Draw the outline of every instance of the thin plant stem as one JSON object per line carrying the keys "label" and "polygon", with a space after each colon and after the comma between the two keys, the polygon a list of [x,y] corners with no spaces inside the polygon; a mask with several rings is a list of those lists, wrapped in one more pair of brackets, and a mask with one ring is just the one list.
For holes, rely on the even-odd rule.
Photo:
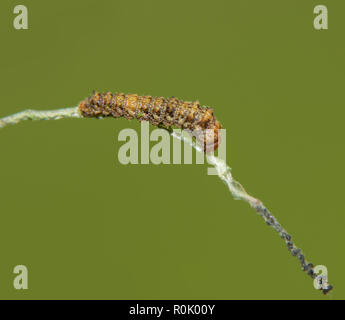
{"label": "thin plant stem", "polygon": [[[267,225],[272,227],[284,241],[290,253],[298,259],[304,271],[313,279],[318,278],[319,286],[320,290],[325,294],[331,291],[333,287],[329,285],[326,278],[318,276],[315,272],[313,264],[307,261],[301,249],[295,245],[290,234],[286,231],[260,200],[248,194],[239,182],[234,179],[231,173],[231,169],[223,160],[211,153],[205,153],[208,163],[214,166],[220,179],[227,185],[230,192],[235,199],[245,201],[263,218]],[[55,120],[67,118],[83,118],[77,107],[72,107],[70,108],[66,108],[48,111],[44,111],[26,110],[0,119],[0,129],[10,124],[16,124],[25,120]],[[173,137],[182,141],[192,146],[197,152],[204,153],[204,150],[194,141],[185,135],[173,130],[166,128]]]}
{"label": "thin plant stem", "polygon": [[[206,153],[206,156],[208,163],[214,166],[220,179],[227,185],[230,192],[236,200],[242,200],[246,202],[263,218],[267,225],[272,227],[280,236],[284,241],[290,253],[298,259],[302,267],[302,270],[306,272],[312,279],[318,278],[319,286],[320,290],[325,294],[329,293],[334,288],[328,284],[328,280],[322,277],[320,277],[315,273],[313,264],[307,261],[301,249],[295,245],[290,234],[286,231],[260,200],[248,194],[240,183],[234,179],[231,173],[231,169],[223,160],[211,153],[210,154]],[[197,152],[204,153],[203,149],[196,142],[184,135],[171,130],[170,133],[173,137],[191,145]]]}
{"label": "thin plant stem", "polygon": [[29,109],[0,119],[0,129],[8,125],[13,125],[25,120],[57,120],[65,118],[79,118],[83,117],[79,114],[78,107],[73,107],[69,108],[65,108],[54,110],[42,111],[38,111]]}

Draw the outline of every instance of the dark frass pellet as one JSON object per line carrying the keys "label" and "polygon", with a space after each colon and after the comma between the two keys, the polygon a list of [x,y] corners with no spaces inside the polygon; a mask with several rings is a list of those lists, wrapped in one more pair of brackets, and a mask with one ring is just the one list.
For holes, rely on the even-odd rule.
{"label": "dark frass pellet", "polygon": [[301,250],[298,248],[294,248],[291,252],[293,256],[297,256],[300,252]]}

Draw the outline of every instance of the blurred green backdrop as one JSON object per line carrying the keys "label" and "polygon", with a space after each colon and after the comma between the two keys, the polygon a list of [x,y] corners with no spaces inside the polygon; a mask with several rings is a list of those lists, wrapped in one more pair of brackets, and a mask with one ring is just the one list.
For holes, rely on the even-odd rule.
{"label": "blurred green backdrop", "polygon": [[[0,2],[0,68],[1,94],[0,117],[28,108],[51,109],[75,105],[95,90],[179,97],[186,100],[200,99],[201,104],[213,106],[217,117],[227,129],[227,156],[234,175],[251,194],[260,198],[272,211],[313,263],[327,265],[330,282],[336,287],[331,296],[325,297],[313,287],[312,280],[302,272],[296,259],[289,254],[283,242],[247,204],[234,200],[217,177],[206,175],[207,165],[119,165],[117,158],[119,130],[129,127],[139,130],[140,126],[136,121],[118,120],[67,120],[47,122],[27,122],[0,131],[0,241],[1,245],[0,272],[0,298],[128,299],[345,299],[344,212],[343,190],[344,176],[344,101],[345,55],[344,28],[345,3],[337,0],[317,1],[284,0],[146,1],[115,0],[52,1],[7,1]],[[13,267],[20,263],[29,268],[29,290],[20,292],[13,288]],[[327,5],[329,12],[329,30],[317,31],[313,28],[313,7],[321,3]],[[13,29],[13,7],[19,4],[26,5],[29,11],[29,30]]]}

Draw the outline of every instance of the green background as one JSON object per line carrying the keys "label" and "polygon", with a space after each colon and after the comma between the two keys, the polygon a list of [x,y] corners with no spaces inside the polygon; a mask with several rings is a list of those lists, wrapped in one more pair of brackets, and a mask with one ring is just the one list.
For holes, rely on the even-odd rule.
{"label": "green background", "polygon": [[[297,260],[289,254],[282,240],[246,203],[233,200],[224,184],[217,177],[206,175],[207,165],[120,165],[117,159],[118,134],[122,128],[140,129],[139,122],[123,119],[98,121],[94,119],[28,122],[0,130],[0,253],[0,298],[14,299],[255,299],[345,299],[344,160],[345,3],[337,0],[317,1],[284,0],[188,1],[90,1],[7,1],[0,3],[0,80],[1,94],[0,117],[29,108],[50,109],[73,106],[96,90],[178,97],[185,100],[199,99],[202,104],[214,107],[216,116],[227,130],[227,158],[235,176],[249,192],[264,202],[315,265],[326,265],[335,291],[327,298],[314,288],[312,280],[301,271]],[[319,3],[327,5],[329,12],[329,30],[317,31],[313,28],[313,7]],[[16,291],[13,287],[13,267],[19,264],[27,265],[29,272],[29,290]],[[25,4],[29,11],[29,30],[13,29],[13,7],[19,4]]]}

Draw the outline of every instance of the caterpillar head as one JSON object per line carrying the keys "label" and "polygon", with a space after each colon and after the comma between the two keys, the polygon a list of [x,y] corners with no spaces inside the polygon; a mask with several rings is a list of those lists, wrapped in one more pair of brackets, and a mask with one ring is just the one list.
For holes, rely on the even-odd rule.
{"label": "caterpillar head", "polygon": [[208,125],[205,129],[199,130],[195,133],[193,133],[193,134],[198,142],[202,147],[205,153],[210,153],[216,150],[221,142],[221,138],[220,134],[221,124],[216,120],[215,120],[208,124]]}
{"label": "caterpillar head", "polygon": [[204,151],[207,153],[215,151],[218,147],[221,142],[221,138],[220,133],[221,125],[216,119],[213,128],[206,129],[205,135],[204,138]]}

